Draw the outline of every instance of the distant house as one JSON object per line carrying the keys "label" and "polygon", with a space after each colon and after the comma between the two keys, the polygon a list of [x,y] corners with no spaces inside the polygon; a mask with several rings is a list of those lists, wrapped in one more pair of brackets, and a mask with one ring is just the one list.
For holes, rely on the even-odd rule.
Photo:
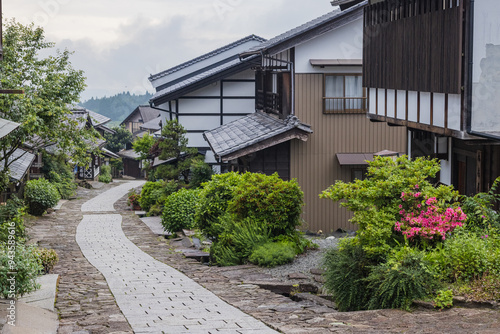
{"label": "distant house", "polygon": [[[0,194],[0,202],[4,202],[9,199],[15,194],[22,198],[23,195],[24,187],[29,177],[30,168],[32,164],[35,159],[35,155],[29,152],[22,149],[18,148],[9,156],[8,161],[9,166],[10,178],[10,182],[6,189]],[[0,171],[3,171],[5,163],[5,159],[0,159]]]}
{"label": "distant house", "polygon": [[[222,171],[225,164],[218,162],[203,137],[204,132],[237,119],[254,112],[255,90],[255,73],[251,68],[261,63],[258,56],[241,61],[238,54],[265,41],[260,37],[251,35],[179,65],[151,76],[150,80],[156,92],[150,100],[151,106],[164,111],[161,116],[162,124],[166,123],[162,120],[170,120],[177,119],[187,131],[189,146],[198,148],[199,152],[205,156],[205,161],[213,166],[217,170]],[[149,123],[145,123],[142,128],[149,131],[160,130],[159,119]]]}
{"label": "distant house", "polygon": [[121,125],[123,126],[135,136],[136,136],[143,131],[141,128],[142,125],[158,118],[162,111],[145,105],[141,105],[135,109],[122,121]]}
{"label": "distant house", "polygon": [[370,0],[364,9],[363,34],[365,38],[363,82],[370,100],[370,107],[367,115],[371,120],[385,122],[390,125],[403,126],[408,129],[409,151],[411,157],[429,156],[441,159],[440,183],[453,186],[465,195],[488,190],[500,173],[500,108],[500,77],[498,69],[500,65],[500,8],[497,1],[490,0],[472,1],[465,0],[447,1],[403,0],[398,1]]}
{"label": "distant house", "polygon": [[304,222],[303,230],[330,232],[340,229],[351,230],[355,227],[347,221],[351,215],[336,203],[318,198],[320,193],[338,180],[349,181],[364,177],[368,161],[379,151],[386,150],[405,153],[407,147],[406,132],[404,128],[390,127],[383,123],[370,122],[366,116],[369,103],[366,91],[362,86],[362,34],[360,41],[359,34],[363,26],[363,3],[342,11],[336,10],[240,53],[240,60],[245,61],[258,57],[259,63],[254,65],[256,82],[255,86],[254,113],[243,118],[205,132],[204,136],[219,161],[228,163],[231,169],[270,173],[277,172],[283,179],[296,178],[305,194]]}

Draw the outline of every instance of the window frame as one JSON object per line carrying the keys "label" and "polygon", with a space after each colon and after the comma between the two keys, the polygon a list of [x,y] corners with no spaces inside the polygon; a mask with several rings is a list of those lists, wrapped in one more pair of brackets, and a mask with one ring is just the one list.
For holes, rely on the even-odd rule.
{"label": "window frame", "polygon": [[[365,87],[362,87],[362,97],[346,97],[346,77],[353,77],[357,76],[362,79],[362,73],[324,73],[323,78],[323,93],[322,102],[323,114],[365,114],[368,110],[368,104],[367,91]],[[343,77],[343,97],[326,97],[326,83],[327,77]],[[361,99],[361,109],[346,109],[345,105],[340,109],[327,110],[326,106],[327,100],[331,99],[343,99],[344,101],[348,99]]]}

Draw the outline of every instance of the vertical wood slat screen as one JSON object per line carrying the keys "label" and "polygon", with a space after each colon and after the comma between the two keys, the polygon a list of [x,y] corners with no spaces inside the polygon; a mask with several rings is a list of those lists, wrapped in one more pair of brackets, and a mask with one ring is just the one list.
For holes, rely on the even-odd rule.
{"label": "vertical wood slat screen", "polygon": [[365,45],[363,52],[363,87],[459,94],[461,93],[462,45],[462,22],[463,0],[390,0],[365,7],[364,29]]}

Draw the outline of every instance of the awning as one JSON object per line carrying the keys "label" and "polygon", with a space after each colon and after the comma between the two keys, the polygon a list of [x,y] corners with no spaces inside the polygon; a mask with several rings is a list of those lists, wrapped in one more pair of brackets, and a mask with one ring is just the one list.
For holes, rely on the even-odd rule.
{"label": "awning", "polygon": [[20,124],[7,120],[0,118],[0,138],[2,138],[4,137],[17,128]]}
{"label": "awning", "polygon": [[[9,164],[10,178],[16,181],[21,181],[31,166],[36,157],[35,155],[22,149],[18,148],[9,156]],[[3,159],[0,159],[0,171],[4,170],[3,169],[4,163]]]}
{"label": "awning", "polygon": [[334,66],[362,66],[362,59],[310,59],[310,64],[313,66],[323,67]]}
{"label": "awning", "polygon": [[102,150],[103,155],[107,156],[111,158],[116,158],[116,159],[120,158],[120,156],[113,152],[105,148],[100,149]]}
{"label": "awning", "polygon": [[370,153],[337,153],[336,155],[340,165],[368,165],[368,161],[372,161],[374,155]]}
{"label": "awning", "polygon": [[262,150],[293,139],[299,139],[303,141],[307,141],[309,135],[313,132],[309,126],[301,122],[294,116],[290,116],[286,119],[280,119],[276,116],[259,111],[221,126],[213,130],[205,132],[203,135],[205,139],[209,144],[216,157],[225,162]]}

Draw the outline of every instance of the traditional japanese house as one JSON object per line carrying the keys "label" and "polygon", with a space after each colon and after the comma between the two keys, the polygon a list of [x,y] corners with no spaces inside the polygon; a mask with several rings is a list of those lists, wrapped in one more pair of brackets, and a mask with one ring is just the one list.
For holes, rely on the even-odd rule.
{"label": "traditional japanese house", "polygon": [[[32,164],[35,159],[35,155],[25,150],[18,148],[10,155],[8,159],[10,183],[8,185],[0,195],[0,202],[5,202],[10,199],[12,195],[16,195],[22,198],[25,184],[29,178],[30,168]],[[5,163],[5,159],[0,159],[0,171],[4,170]]]}
{"label": "traditional japanese house", "polygon": [[152,124],[144,124],[142,128],[153,129],[161,129],[160,121],[177,119],[187,131],[186,137],[189,141],[189,146],[198,148],[199,152],[205,156],[205,161],[213,166],[217,170],[221,171],[222,164],[217,161],[203,137],[204,132],[237,119],[254,112],[255,90],[255,73],[251,68],[260,62],[258,56],[244,61],[239,58],[240,53],[263,42],[265,40],[255,35],[251,35],[174,67],[151,76],[150,80],[156,92],[150,100],[151,106],[165,112],[160,119],[155,120]]}
{"label": "traditional japanese house", "polygon": [[135,109],[124,119],[120,125],[124,127],[135,136],[142,132],[141,127],[142,125],[151,121],[159,117],[161,113],[161,111],[146,105],[141,105]]}
{"label": "traditional japanese house", "polygon": [[269,173],[278,172],[283,179],[296,178],[305,194],[304,222],[302,229],[315,232],[319,230],[329,233],[338,229],[351,230],[356,228],[348,222],[351,215],[337,204],[318,197],[320,193],[338,180],[348,181],[364,177],[368,161],[375,153],[384,150],[406,153],[407,143],[405,129],[372,122],[367,119],[368,99],[366,91],[362,86],[363,12],[364,3],[342,11],[336,10],[240,53],[240,59],[245,60],[258,56],[260,61],[254,68],[256,81],[254,107],[255,113],[207,132],[205,137],[218,159],[229,164],[234,169]]}
{"label": "traditional japanese house", "polygon": [[[500,8],[494,0],[370,0],[364,9],[363,32],[365,46],[364,50],[363,83],[370,101],[368,115],[371,120],[385,122],[391,125],[402,126],[408,128],[409,152],[411,157],[430,156],[441,159],[441,170],[439,178],[442,183],[455,186],[462,194],[471,194],[489,189],[495,178],[500,175],[500,113],[499,107],[500,77]],[[347,5],[355,3],[343,0],[331,3]]]}

